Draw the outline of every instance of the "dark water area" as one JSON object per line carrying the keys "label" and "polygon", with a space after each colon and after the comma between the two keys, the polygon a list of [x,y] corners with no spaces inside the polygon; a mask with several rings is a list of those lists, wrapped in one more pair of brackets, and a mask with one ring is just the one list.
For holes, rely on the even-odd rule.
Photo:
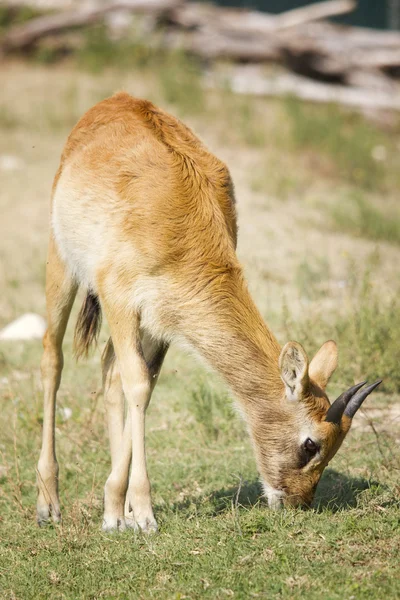
{"label": "dark water area", "polygon": [[[358,4],[357,9],[350,14],[341,16],[331,20],[340,23],[379,29],[389,29],[400,30],[400,0],[358,0]],[[302,0],[216,0],[217,4],[224,6],[231,6],[255,9],[272,13],[277,13],[315,3]]]}

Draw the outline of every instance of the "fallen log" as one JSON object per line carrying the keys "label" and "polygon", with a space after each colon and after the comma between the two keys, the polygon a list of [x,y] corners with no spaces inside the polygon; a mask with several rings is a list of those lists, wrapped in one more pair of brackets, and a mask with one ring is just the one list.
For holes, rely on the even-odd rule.
{"label": "fallen log", "polygon": [[[360,48],[352,44],[350,35],[346,35],[346,40],[340,48],[340,35],[335,27],[332,28],[329,24],[320,24],[318,28],[319,37],[315,38],[303,34],[301,28],[279,32],[272,32],[268,35],[261,35],[250,32],[245,28],[237,32],[225,30],[225,22],[218,20],[213,24],[208,22],[199,29],[182,31],[176,29],[169,32],[164,41],[168,47],[179,48],[209,61],[224,59],[236,62],[255,63],[277,62],[298,74],[323,81],[350,84],[355,81],[373,82],[375,88],[379,80],[386,90],[391,84],[389,74],[397,75],[395,69],[400,69],[400,46],[385,49],[375,48],[371,42],[370,48]],[[334,40],[330,42],[328,35],[333,32]],[[326,36],[320,35],[326,29]],[[374,31],[370,35],[373,40]]]}
{"label": "fallen log", "polygon": [[[168,22],[187,29],[217,28],[221,34],[226,33],[228,37],[235,34],[247,38],[255,34],[260,35],[294,27],[315,20],[352,11],[356,5],[355,0],[329,0],[275,15],[252,11],[225,8],[197,2],[188,3],[183,0],[115,0],[105,5],[83,8],[39,17],[21,25],[13,27],[3,38],[0,45],[4,51],[21,50],[30,46],[43,37],[60,33],[68,29],[90,25],[99,21],[108,13],[123,9],[135,12],[149,14],[168,15]],[[252,52],[244,52],[250,56]]]}
{"label": "fallen log", "polygon": [[[43,38],[57,39],[58,34],[98,22],[114,11],[121,10],[154,15],[154,28],[161,21],[163,28],[162,44],[167,48],[180,48],[205,60],[209,63],[220,59],[244,63],[279,63],[295,73],[320,81],[343,85],[348,84],[354,93],[349,97],[371,90],[375,93],[390,94],[393,89],[393,77],[400,76],[400,32],[385,32],[341,26],[318,20],[324,17],[351,11],[355,6],[354,0],[327,0],[276,15],[234,8],[227,8],[206,3],[181,0],[114,0],[105,4],[44,16],[12,28],[0,42],[0,50],[7,51],[28,49]],[[61,39],[65,42],[67,50],[70,38],[64,35]]]}
{"label": "fallen log", "polygon": [[[353,87],[316,82],[294,74],[288,73],[281,74],[274,77],[267,77],[255,72],[251,67],[238,69],[229,79],[230,87],[235,93],[262,96],[275,96],[279,97],[291,95],[304,100],[320,103],[335,103],[363,109],[400,111],[400,94],[398,90],[394,93],[390,93],[380,90],[369,90],[367,94],[365,88],[353,86]],[[208,84],[211,88],[218,85],[215,80],[209,79]]]}
{"label": "fallen log", "polygon": [[79,10],[74,10],[43,16],[33,19],[22,25],[13,27],[1,40],[0,46],[3,51],[22,50],[30,46],[36,42],[41,38],[68,30],[68,29],[90,25],[97,22],[103,18],[106,14],[116,10],[127,10],[143,14],[157,14],[161,15],[167,11],[177,7],[184,0],[128,0],[122,1],[118,0],[105,5],[93,8],[86,8]]}
{"label": "fallen log", "polygon": [[345,26],[326,22],[321,23],[309,23],[302,26],[297,30],[305,37],[312,38],[320,44],[326,42],[328,50],[336,50],[342,48],[355,47],[367,49],[371,47],[394,48],[400,48],[400,32],[394,31],[377,30],[354,26]]}
{"label": "fallen log", "polygon": [[357,2],[353,0],[330,0],[316,3],[315,3],[278,14],[273,17],[273,27],[274,31],[296,27],[312,21],[317,21],[331,17],[349,13],[354,11],[357,6]]}
{"label": "fallen log", "polygon": [[341,11],[349,11],[355,6],[354,2],[340,3],[330,1],[310,5],[296,10],[274,15],[221,7],[197,2],[185,3],[168,13],[168,23],[176,26],[167,36],[167,42],[208,60],[225,59],[241,62],[279,62],[295,72],[321,80],[345,83],[357,79],[356,70],[363,71],[358,79],[373,82],[375,88],[379,77],[387,90],[390,80],[388,74],[396,76],[400,68],[400,32],[385,32],[342,26],[325,22],[309,22],[321,16]]}
{"label": "fallen log", "polygon": [[170,22],[188,29],[197,29],[211,25],[218,26],[219,30],[227,33],[242,32],[260,34],[267,34],[281,30],[299,26],[303,24],[351,12],[356,8],[357,2],[353,0],[325,0],[325,1],[290,10],[276,15],[255,11],[241,9],[221,7],[211,4],[196,2],[188,2],[171,11],[169,18]]}
{"label": "fallen log", "polygon": [[362,65],[367,68],[381,69],[384,70],[400,66],[400,47],[398,48],[381,49],[381,48],[376,49],[372,48],[366,51],[359,51],[356,55],[351,57],[351,61],[353,65]]}
{"label": "fallen log", "polygon": [[209,62],[224,59],[231,61],[256,63],[281,61],[281,52],[279,42],[273,37],[266,39],[255,36],[251,37],[243,36],[242,38],[223,35],[218,30],[210,29],[206,29],[198,31],[181,33],[182,32],[171,32],[165,37],[165,42],[169,49],[182,49],[189,53],[197,56]]}

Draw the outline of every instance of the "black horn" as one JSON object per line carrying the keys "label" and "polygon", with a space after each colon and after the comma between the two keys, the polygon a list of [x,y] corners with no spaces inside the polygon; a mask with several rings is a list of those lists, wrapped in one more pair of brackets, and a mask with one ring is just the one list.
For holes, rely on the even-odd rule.
{"label": "black horn", "polygon": [[341,419],[346,408],[349,403],[358,390],[363,387],[367,383],[364,381],[351,387],[346,391],[341,394],[333,403],[328,410],[325,419],[326,421],[334,423],[340,426]]}
{"label": "black horn", "polygon": [[382,383],[382,380],[379,380],[374,383],[361,390],[353,396],[345,408],[344,413],[347,417],[353,418],[355,414],[362,404],[368,395],[377,387]]}

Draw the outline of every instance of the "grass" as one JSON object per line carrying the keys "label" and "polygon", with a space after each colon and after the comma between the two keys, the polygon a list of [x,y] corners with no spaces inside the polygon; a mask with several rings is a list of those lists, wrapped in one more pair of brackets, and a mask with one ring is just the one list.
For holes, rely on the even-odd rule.
{"label": "grass", "polygon": [[366,278],[363,282],[359,293],[352,297],[350,307],[346,315],[336,320],[336,327],[338,343],[345,349],[342,359],[345,369],[341,371],[345,376],[359,378],[365,375],[372,380],[384,378],[384,390],[400,393],[400,377],[398,367],[400,354],[398,342],[400,333],[400,324],[398,318],[400,307],[397,295],[383,303],[378,295],[380,293],[372,288],[370,281]]}
{"label": "grass", "polygon": [[[400,591],[397,570],[399,512],[397,471],[400,455],[395,454],[396,462],[383,460],[372,432],[353,432],[348,445],[324,476],[312,511],[289,510],[281,513],[270,512],[261,501],[250,445],[236,427],[229,427],[232,417],[209,424],[209,412],[190,399],[190,392],[206,405],[230,406],[201,386],[201,374],[188,359],[174,352],[165,367],[149,412],[148,454],[155,504],[161,535],[151,538],[133,534],[107,535],[100,532],[103,484],[109,469],[103,406],[95,396],[97,357],[77,370],[71,358],[71,340],[67,340],[66,365],[60,407],[72,409],[72,418],[65,420],[60,410],[56,419],[64,516],[63,525],[39,530],[34,522],[33,507],[35,499],[34,468],[40,437],[40,393],[37,379],[38,345],[10,350],[2,368],[5,417],[9,424],[2,439],[2,459],[3,477],[0,495],[2,542],[0,546],[0,595],[5,598],[113,598],[138,597],[187,598],[264,597],[273,598],[330,597],[396,597]],[[381,444],[392,443],[394,434],[379,432]],[[25,377],[15,370],[23,364]]]}
{"label": "grass", "polygon": [[0,128],[3,130],[14,129],[20,124],[17,118],[9,108],[5,106],[0,106]]}
{"label": "grass", "polygon": [[199,383],[191,393],[189,407],[199,426],[203,434],[205,444],[208,444],[210,440],[217,440],[221,434],[232,432],[240,432],[241,428],[236,425],[237,417],[232,409],[231,402],[228,395],[220,390],[215,390],[210,387],[210,382],[204,380]]}
{"label": "grass", "polygon": [[0,34],[4,32],[9,28],[13,26],[21,25],[34,18],[39,16],[44,13],[29,6],[0,6]]}
{"label": "grass", "polygon": [[129,34],[117,39],[111,38],[105,26],[99,25],[89,28],[84,34],[84,40],[82,45],[77,51],[73,59],[76,65],[93,73],[101,74],[108,67],[122,71],[129,69],[134,69],[139,71],[152,70],[158,79],[164,101],[171,105],[179,106],[182,115],[193,114],[204,110],[205,97],[201,83],[201,70],[200,63],[193,57],[189,58],[186,54],[178,50],[165,51],[158,43],[157,37],[153,35],[152,44],[148,45],[148,37],[145,31],[140,30],[140,19],[136,28],[130,28]]}
{"label": "grass", "polygon": [[[327,338],[337,338],[341,363],[328,392],[332,399],[355,379],[384,377],[386,386],[367,401],[340,453],[324,472],[312,511],[290,510],[270,513],[262,498],[250,442],[221,382],[176,348],[169,352],[147,415],[147,451],[159,536],[149,538],[129,533],[114,536],[101,533],[103,486],[111,467],[100,387],[99,351],[77,367],[72,358],[72,331],[79,303],[75,306],[65,341],[65,368],[58,401],[56,431],[63,516],[62,525],[41,530],[35,524],[35,467],[40,447],[42,404],[39,370],[41,342],[0,344],[0,402],[3,410],[0,443],[0,599],[188,598],[351,599],[399,598],[398,557],[400,548],[398,424],[399,420],[398,283],[399,245],[389,242],[388,228],[379,238],[332,218],[331,208],[343,202],[344,193],[355,194],[361,184],[349,176],[352,166],[336,168],[335,152],[324,145],[322,136],[311,144],[304,132],[311,130],[314,107],[303,106],[295,119],[303,119],[304,137],[293,133],[294,123],[285,103],[237,98],[228,92],[206,92],[197,105],[198,66],[186,67],[188,58],[173,54],[159,62],[165,69],[164,79],[155,63],[129,63],[129,68],[114,69],[111,58],[98,73],[73,61],[49,66],[15,63],[0,66],[4,87],[0,115],[0,155],[18,156],[24,167],[20,171],[1,171],[0,202],[0,326],[28,310],[45,315],[43,274],[46,257],[48,200],[51,183],[68,130],[87,107],[119,88],[150,99],[181,116],[230,167],[235,183],[239,218],[239,252],[253,296],[281,343],[296,338],[311,352]],[[385,221],[393,221],[396,169],[391,158],[384,162],[365,197]],[[345,143],[353,144],[352,135],[390,146],[400,142],[396,130],[389,134],[346,113],[331,122],[346,130]],[[317,120],[326,121],[332,108],[320,109]],[[282,302],[287,305],[287,315],[282,316]],[[48,80],[52,82],[51,99],[48,94]]]}
{"label": "grass", "polygon": [[[295,147],[320,153],[319,161],[321,167],[343,180],[365,189],[384,189],[387,184],[388,174],[386,154],[393,165],[396,160],[396,150],[393,146],[388,135],[367,123],[362,117],[351,112],[347,113],[335,105],[321,107],[317,107],[305,104],[289,96],[285,103],[286,113],[290,123],[292,140]],[[327,158],[332,164],[326,163]]]}
{"label": "grass", "polygon": [[48,132],[63,131],[71,129],[76,123],[82,114],[79,112],[78,91],[75,85],[72,83],[61,92],[57,103],[50,100],[42,102],[31,109],[36,113],[33,119],[31,113],[27,114],[24,107],[15,108],[10,106],[0,106],[0,130],[17,130],[43,132],[44,129]]}
{"label": "grass", "polygon": [[197,113],[207,111],[205,94],[202,86],[200,65],[195,59],[189,59],[183,52],[172,52],[160,58],[156,61],[156,69],[158,74],[161,87],[161,91],[165,102],[174,106],[178,106],[183,117],[188,114],[199,114]]}
{"label": "grass", "polygon": [[[340,374],[342,383],[368,378],[371,382],[383,377],[383,389],[388,392],[400,393],[400,378],[398,366],[400,357],[399,343],[400,335],[400,322],[398,318],[400,311],[399,293],[382,298],[381,291],[374,282],[374,272],[377,268],[370,265],[364,272],[358,273],[354,263],[349,268],[348,278],[344,282],[346,289],[342,299],[342,311],[335,308],[326,314],[313,314],[311,318],[305,319],[299,325],[289,319],[287,327],[291,334],[303,340],[306,345],[315,349],[315,339],[310,339],[315,333],[315,318],[318,323],[318,343],[332,337],[339,344],[340,360]],[[323,292],[320,285],[321,278],[319,273],[303,263],[299,266],[303,274],[300,280],[300,293],[307,294],[307,297],[318,297]],[[372,255],[371,259],[372,265],[377,256]],[[318,285],[314,287],[317,280]]]}
{"label": "grass", "polygon": [[160,53],[156,46],[152,47],[145,43],[145,39],[143,35],[140,31],[130,30],[129,34],[117,40],[113,39],[108,33],[104,25],[99,24],[89,28],[83,32],[83,42],[74,55],[74,60],[79,67],[86,69],[94,73],[101,73],[106,68],[111,66],[119,70],[125,70],[129,68],[142,68],[147,67],[159,57]]}
{"label": "grass", "polygon": [[310,258],[302,260],[298,266],[295,278],[296,284],[301,297],[308,298],[312,298],[319,297],[327,291],[324,285],[329,279],[329,264],[326,258],[322,258],[315,258],[314,260],[310,260]]}
{"label": "grass", "polygon": [[400,211],[396,209],[391,209],[384,211],[379,209],[365,196],[358,192],[353,192],[343,200],[331,205],[329,211],[333,224],[338,230],[348,232],[353,235],[364,237],[368,239],[380,241],[385,241],[396,244],[400,244]]}

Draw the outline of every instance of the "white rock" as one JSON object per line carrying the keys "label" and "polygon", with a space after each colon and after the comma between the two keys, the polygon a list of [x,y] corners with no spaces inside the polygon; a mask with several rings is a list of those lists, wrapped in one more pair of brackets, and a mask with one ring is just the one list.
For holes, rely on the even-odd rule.
{"label": "white rock", "polygon": [[10,323],[0,331],[0,340],[23,340],[38,339],[42,338],[46,330],[46,321],[39,315],[32,313],[27,313]]}
{"label": "white rock", "polygon": [[61,407],[59,410],[60,414],[64,421],[66,421],[70,419],[72,415],[72,409],[68,407]]}
{"label": "white rock", "polygon": [[16,156],[10,155],[0,155],[0,170],[9,171],[21,170],[25,167],[23,160]]}

